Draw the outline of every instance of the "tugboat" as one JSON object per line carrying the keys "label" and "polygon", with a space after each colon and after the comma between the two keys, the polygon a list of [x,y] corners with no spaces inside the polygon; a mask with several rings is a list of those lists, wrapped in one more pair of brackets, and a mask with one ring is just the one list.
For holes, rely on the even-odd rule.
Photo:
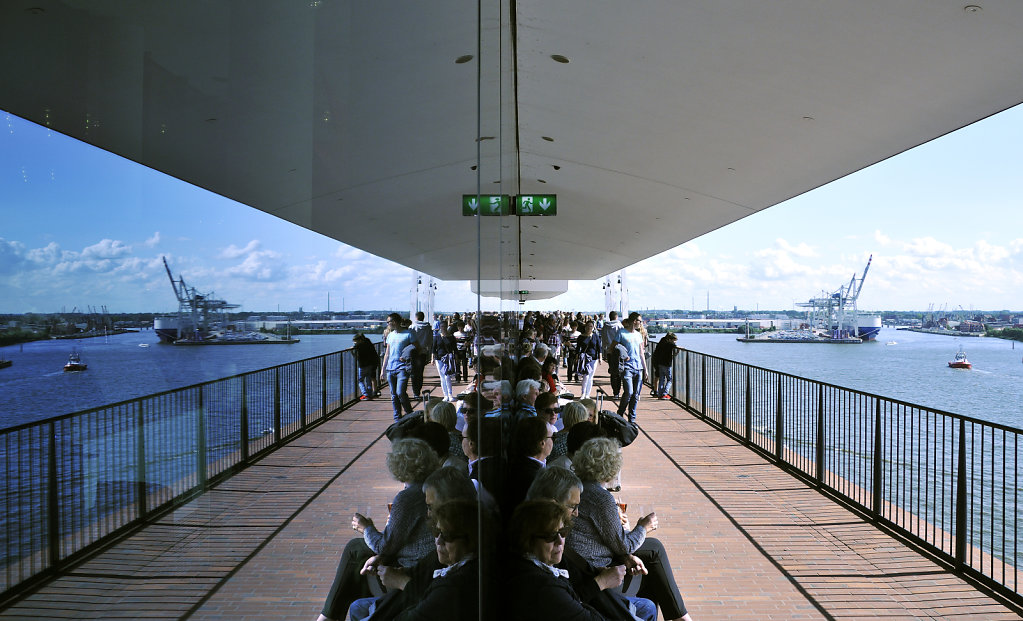
{"label": "tugboat", "polygon": [[87,364],[83,363],[79,354],[74,350],[69,356],[68,361],[64,366],[64,372],[83,371],[87,369]]}
{"label": "tugboat", "polygon": [[958,352],[954,356],[953,360],[948,362],[948,366],[951,368],[964,369],[968,369],[972,368],[972,364],[968,360],[964,351],[960,348]]}

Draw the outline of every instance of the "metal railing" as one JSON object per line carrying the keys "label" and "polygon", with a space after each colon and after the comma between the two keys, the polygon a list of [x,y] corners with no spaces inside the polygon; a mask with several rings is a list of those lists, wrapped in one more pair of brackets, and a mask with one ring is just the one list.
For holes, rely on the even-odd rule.
{"label": "metal railing", "polygon": [[687,350],[676,350],[670,396],[688,410],[810,480],[968,574],[1020,602],[1020,481],[1018,471],[1022,430]]}
{"label": "metal railing", "polygon": [[3,470],[0,488],[0,566],[4,574],[2,602],[28,584],[48,576],[106,542],[132,529],[145,519],[191,499],[302,432],[309,426],[334,415],[359,399],[354,349],[350,349],[57,417],[0,431],[0,466]]}

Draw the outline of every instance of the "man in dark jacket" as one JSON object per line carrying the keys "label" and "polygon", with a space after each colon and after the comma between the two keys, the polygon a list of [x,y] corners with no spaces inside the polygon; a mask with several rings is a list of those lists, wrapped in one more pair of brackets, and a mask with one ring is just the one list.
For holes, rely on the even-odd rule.
{"label": "man in dark jacket", "polygon": [[669,399],[668,388],[671,384],[673,364],[676,348],[676,337],[674,333],[670,332],[660,339],[655,348],[651,360],[655,375],[654,380],[655,389],[654,396],[663,399]]}

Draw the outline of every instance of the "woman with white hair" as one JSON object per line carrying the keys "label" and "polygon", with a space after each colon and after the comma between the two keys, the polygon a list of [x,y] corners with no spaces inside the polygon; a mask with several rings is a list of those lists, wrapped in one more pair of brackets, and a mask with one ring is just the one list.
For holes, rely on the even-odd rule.
{"label": "woman with white hair", "polygon": [[[652,600],[659,605],[666,620],[691,620],[674,579],[672,570],[663,546],[657,539],[647,537],[648,533],[657,528],[657,517],[655,512],[640,518],[632,531],[625,531],[615,498],[606,488],[614,479],[622,467],[623,460],[620,445],[610,438],[595,438],[586,442],[573,456],[573,469],[583,482],[584,488],[580,498],[579,513],[566,545],[594,567],[608,567],[633,555],[640,559],[647,573],[642,579],[637,596]],[[638,567],[629,567],[632,573],[643,573]]]}
{"label": "woman with white hair", "polygon": [[407,486],[394,497],[388,522],[383,532],[378,530],[370,519],[357,512],[352,519],[352,528],[363,534],[362,539],[352,539],[343,551],[334,580],[318,621],[325,621],[343,619],[353,601],[371,595],[365,575],[376,572],[377,566],[390,565],[410,567],[434,550],[434,540],[427,514],[427,508],[422,486],[425,479],[440,466],[440,458],[426,441],[408,438],[395,441],[387,458],[387,466],[393,477]]}

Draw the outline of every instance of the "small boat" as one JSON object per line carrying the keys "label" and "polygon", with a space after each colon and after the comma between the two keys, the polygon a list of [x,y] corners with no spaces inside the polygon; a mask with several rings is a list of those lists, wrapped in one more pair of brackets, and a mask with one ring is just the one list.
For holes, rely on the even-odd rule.
{"label": "small boat", "polygon": [[13,362],[10,360],[0,358],[0,369],[5,368],[12,366]]}
{"label": "small boat", "polygon": [[64,366],[64,372],[83,371],[87,369],[87,364],[83,363],[80,356],[77,352],[72,352],[69,356],[68,361]]}
{"label": "small boat", "polygon": [[948,367],[953,368],[968,369],[972,368],[972,364],[968,360],[964,351],[961,348],[955,355],[952,361],[948,361]]}

